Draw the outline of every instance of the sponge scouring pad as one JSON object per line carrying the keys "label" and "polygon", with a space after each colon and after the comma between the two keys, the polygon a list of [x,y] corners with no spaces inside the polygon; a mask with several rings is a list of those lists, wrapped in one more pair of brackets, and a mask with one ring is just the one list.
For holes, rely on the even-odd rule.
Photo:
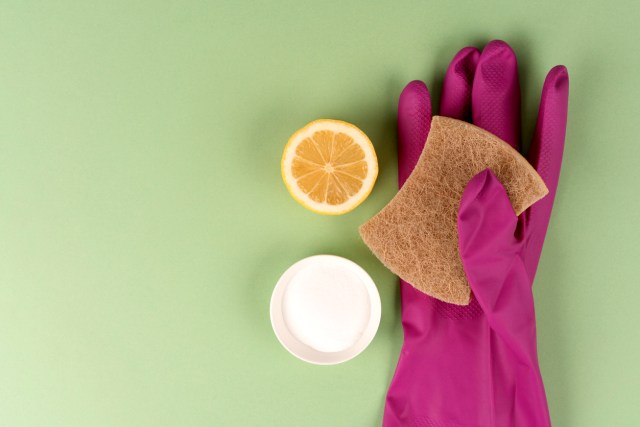
{"label": "sponge scouring pad", "polygon": [[468,123],[446,117],[434,116],[427,142],[415,168],[396,196],[375,216],[360,227],[360,234],[365,243],[386,267],[421,291],[437,299],[459,305],[466,305],[470,303],[471,291],[464,272],[460,256],[457,229],[457,213],[464,188],[475,175],[490,168],[505,188],[517,216],[547,194],[548,190],[543,181],[526,159],[505,142],[494,135]]}

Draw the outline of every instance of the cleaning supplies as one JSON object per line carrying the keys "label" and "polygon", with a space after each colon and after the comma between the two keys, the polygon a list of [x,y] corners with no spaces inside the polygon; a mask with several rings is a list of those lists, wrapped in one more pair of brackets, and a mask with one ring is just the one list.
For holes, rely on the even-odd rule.
{"label": "cleaning supplies", "polygon": [[[516,218],[505,188],[490,170],[482,171],[469,182],[462,195],[457,217],[461,261],[473,293],[470,304],[466,306],[453,305],[428,296],[402,280],[400,286],[404,342],[396,370],[387,393],[383,422],[384,427],[427,426],[451,427],[468,426],[497,427],[549,427],[550,423],[544,390],[536,354],[535,313],[531,288],[547,228],[558,183],[566,129],[568,98],[568,76],[565,67],[556,67],[549,72],[543,86],[537,123],[528,159],[549,188],[549,194]],[[492,41],[481,53],[475,48],[465,48],[456,55],[448,68],[443,84],[440,114],[462,120],[472,120],[475,125],[490,131],[515,148],[519,149],[520,97],[516,57],[510,47],[502,41]],[[399,157],[399,177],[401,186],[415,165],[426,140],[431,119],[430,97],[425,85],[419,82],[411,82],[403,91],[398,109]]]}
{"label": "cleaning supplies", "polygon": [[325,119],[313,121],[293,134],[285,148],[281,163],[281,173],[286,186],[292,197],[305,207],[318,213],[329,215],[339,215],[353,210],[367,198],[375,183],[378,172],[377,157],[373,146],[367,135],[354,125],[342,121]]}
{"label": "cleaning supplies", "polygon": [[549,192],[542,180],[528,162],[505,142],[490,133],[463,121],[445,117],[434,116],[426,145],[413,172],[399,192],[383,210],[359,228],[364,241],[378,258],[392,271],[424,293],[446,302],[465,306],[470,300],[470,288],[461,263],[459,253],[456,218],[463,190],[472,177],[487,168],[493,170],[506,189],[516,214],[520,213]]}
{"label": "cleaning supplies", "polygon": [[373,280],[360,266],[344,258],[328,255],[318,255],[303,259],[290,267],[282,276],[275,287],[271,301],[271,319],[273,328],[282,345],[295,356],[311,363],[320,364],[330,364],[341,363],[354,357],[366,348],[375,335],[380,321],[381,309],[380,298]]}

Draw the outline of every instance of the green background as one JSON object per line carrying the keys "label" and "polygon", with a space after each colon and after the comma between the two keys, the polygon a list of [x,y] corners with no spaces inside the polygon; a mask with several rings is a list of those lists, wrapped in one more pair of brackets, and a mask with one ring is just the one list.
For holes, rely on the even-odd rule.
{"label": "green background", "polygon": [[[638,315],[640,235],[638,194],[640,149],[637,129],[640,112],[639,1],[556,1],[357,2],[337,1],[224,2],[206,1],[3,1],[0,6],[0,425],[5,426],[373,426],[381,423],[384,398],[402,342],[396,279],[378,263],[360,241],[356,227],[384,206],[396,190],[395,113],[398,96],[405,82],[421,77],[437,96],[444,71],[455,51],[466,45],[481,46],[493,38],[506,39],[519,54],[526,135],[531,133],[545,71],[560,62],[568,67],[571,78],[570,117],[561,186],[536,282],[539,355],[555,426],[635,426],[639,420],[638,389],[640,385]],[[364,353],[343,365],[324,367],[305,364],[284,351],[272,333],[268,312],[270,294],[280,274],[297,259],[322,252],[345,256],[362,265],[377,281],[384,312],[377,337]],[[340,217],[324,217],[304,210],[288,194],[280,179],[279,160],[288,136],[307,122],[324,116],[356,123],[372,138],[380,160],[380,177],[370,198],[359,209]]]}

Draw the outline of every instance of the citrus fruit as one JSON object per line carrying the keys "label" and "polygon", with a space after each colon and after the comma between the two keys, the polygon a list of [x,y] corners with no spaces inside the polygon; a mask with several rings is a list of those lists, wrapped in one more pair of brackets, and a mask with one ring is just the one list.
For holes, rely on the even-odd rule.
{"label": "citrus fruit", "polygon": [[373,187],[378,173],[377,159],[373,145],[367,136],[356,126],[339,120],[323,119],[311,122],[293,134],[286,145],[281,162],[281,173],[286,186],[292,197],[305,207],[320,214],[337,215],[351,211],[366,199]]}

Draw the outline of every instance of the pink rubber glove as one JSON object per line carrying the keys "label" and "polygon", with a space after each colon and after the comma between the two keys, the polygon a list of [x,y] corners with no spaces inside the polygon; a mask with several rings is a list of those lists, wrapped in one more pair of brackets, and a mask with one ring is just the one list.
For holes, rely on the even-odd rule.
{"label": "pink rubber glove", "polygon": [[[517,218],[502,186],[490,171],[484,171],[471,180],[464,192],[458,215],[458,228],[462,261],[474,295],[469,306],[456,306],[432,299],[401,280],[402,321],[404,332],[404,343],[396,371],[388,392],[383,426],[466,427],[539,427],[550,426],[547,404],[537,359],[535,328],[535,314],[531,287],[540,255],[557,187],[565,137],[568,97],[568,76],[565,68],[560,66],[550,70],[544,83],[537,124],[529,156],[530,161],[546,183],[551,193]],[[440,115],[467,120],[497,135],[519,150],[520,128],[520,92],[516,58],[510,47],[502,41],[493,41],[480,53],[476,48],[464,48],[454,58],[445,75]],[[428,90],[422,82],[415,81],[407,85],[399,100],[399,180],[402,185],[417,162],[428,134],[431,117],[431,104]]]}

